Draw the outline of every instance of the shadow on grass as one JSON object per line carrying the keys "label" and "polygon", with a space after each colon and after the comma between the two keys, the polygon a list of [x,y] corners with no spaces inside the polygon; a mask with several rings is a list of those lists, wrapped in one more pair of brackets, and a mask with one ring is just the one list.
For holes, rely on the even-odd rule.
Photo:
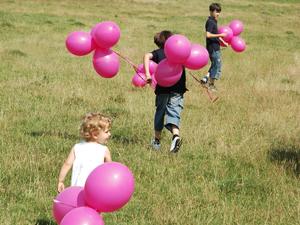
{"label": "shadow on grass", "polygon": [[74,135],[64,132],[56,131],[58,132],[50,131],[31,131],[33,132],[28,132],[27,135],[29,135],[33,137],[39,137],[48,136],[64,138],[64,139],[77,140],[78,138],[78,136]]}
{"label": "shadow on grass", "polygon": [[293,173],[297,176],[299,176],[300,174],[300,147],[294,146],[282,146],[278,147],[272,148],[271,149],[268,154],[268,158],[269,158],[271,162],[275,162],[279,165],[282,165],[289,173],[290,171]]}
{"label": "shadow on grass", "polygon": [[35,224],[36,225],[56,225],[58,224],[53,221],[54,220],[44,219],[38,219]]}

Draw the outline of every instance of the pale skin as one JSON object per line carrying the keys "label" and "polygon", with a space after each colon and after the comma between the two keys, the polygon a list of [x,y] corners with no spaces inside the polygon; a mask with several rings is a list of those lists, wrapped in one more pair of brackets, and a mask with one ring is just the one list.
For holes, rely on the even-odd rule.
{"label": "pale skin", "polygon": [[146,53],[144,57],[144,63],[145,73],[147,81],[147,83],[151,83],[152,80],[151,77],[149,69],[149,63],[152,58],[153,58],[153,54],[151,53]]}
{"label": "pale skin", "polygon": [[[149,69],[149,61],[153,58],[153,54],[151,53],[146,53],[144,57],[144,65],[146,78],[148,83],[152,83],[150,82],[152,81]],[[179,129],[176,125],[172,125],[171,128],[171,133],[174,135],[178,135],[179,137]],[[154,132],[155,138],[157,138],[159,141],[161,137],[161,131],[159,131],[155,130]]]}
{"label": "pale skin", "polygon": [[[60,171],[58,180],[58,184],[57,188],[58,192],[62,192],[65,188],[64,181],[66,176],[72,167],[73,163],[75,159],[74,148],[72,148]],[[92,138],[90,142],[95,142],[101,144],[106,145],[111,135],[110,129],[106,128],[107,129],[101,130],[98,132],[93,132],[92,134]],[[110,152],[108,148],[106,146],[106,153],[104,159],[105,162],[110,162],[112,161]]]}

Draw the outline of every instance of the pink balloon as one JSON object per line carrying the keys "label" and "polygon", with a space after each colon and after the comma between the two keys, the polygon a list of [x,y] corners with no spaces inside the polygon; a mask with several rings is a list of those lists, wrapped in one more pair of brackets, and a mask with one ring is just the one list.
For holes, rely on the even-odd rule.
{"label": "pink balloon", "polygon": [[228,26],[220,26],[218,29],[218,33],[221,34],[221,33],[225,33],[226,35],[227,36],[223,37],[223,40],[229,44],[230,44],[231,40],[233,37],[233,33],[232,29]]}
{"label": "pink balloon", "polygon": [[191,45],[190,41],[184,36],[182,35],[171,35],[173,36],[169,37],[165,43],[164,50],[166,56],[169,61],[173,63],[183,63],[186,61],[190,54],[191,50]]}
{"label": "pink balloon", "polygon": [[93,58],[93,64],[94,68],[99,75],[105,78],[111,78],[115,76],[118,72],[119,70],[120,64],[119,60],[118,55],[109,49],[102,49],[98,48],[95,52]]}
{"label": "pink balloon", "polygon": [[79,31],[75,31],[75,32],[70,33],[67,38],[65,43],[68,50],[71,53],[78,56],[83,56],[88,54],[95,49],[96,46],[90,34],[86,32]]}
{"label": "pink balloon", "polygon": [[98,23],[93,27],[92,28],[90,32],[90,33],[93,38],[97,29],[101,24],[102,23]]}
{"label": "pink balloon", "polygon": [[60,224],[61,221],[66,214],[75,208],[83,206],[85,206],[84,194],[83,189],[84,188],[80,187],[72,186],[74,187],[69,187],[67,188],[62,192],[57,195],[53,202],[53,207],[52,209],[53,215],[57,223]]}
{"label": "pink balloon", "polygon": [[183,70],[182,65],[169,62],[168,59],[163,59],[158,65],[155,75],[155,79],[156,79],[158,85],[165,87],[169,87],[177,83],[180,78],[181,78],[182,72]]}
{"label": "pink balloon", "polygon": [[93,30],[91,32],[93,38],[98,46],[102,48],[109,48],[113,46],[119,41],[120,35],[120,30],[119,26],[115,23],[111,21],[106,21],[104,22],[99,23],[91,29]]}
{"label": "pink balloon", "polygon": [[236,36],[232,38],[231,45],[232,49],[237,52],[243,52],[245,50],[246,46],[245,42],[241,37],[237,36]]}
{"label": "pink balloon", "polygon": [[143,87],[147,84],[146,79],[146,75],[143,73],[139,72],[135,74],[132,79],[132,84],[137,87]]}
{"label": "pink balloon", "polygon": [[184,66],[188,68],[193,70],[197,70],[202,68],[207,65],[207,64],[209,60],[209,54],[206,48],[198,44],[192,44],[191,51],[191,53],[189,57],[184,64]]}
{"label": "pink balloon", "polygon": [[84,189],[85,194],[85,198],[87,205],[91,207],[100,212],[111,212],[117,210],[125,205],[130,199],[134,191],[134,178],[132,172],[124,165],[120,163],[114,162],[109,162],[101,165],[91,172],[87,179]]}
{"label": "pink balloon", "polygon": [[[157,65],[154,61],[150,60],[149,63],[149,70],[150,74],[154,74],[157,68]],[[144,64],[140,64],[139,66],[138,64],[138,71],[142,73],[145,73]]]}
{"label": "pink balloon", "polygon": [[101,215],[99,214],[94,210],[88,207],[80,207],[70,211],[62,220],[60,224],[61,225],[104,225],[104,222]]}
{"label": "pink balloon", "polygon": [[244,27],[243,29],[243,23],[239,20],[234,20],[230,22],[229,27],[232,29],[234,37],[235,36],[237,36],[243,31]]}

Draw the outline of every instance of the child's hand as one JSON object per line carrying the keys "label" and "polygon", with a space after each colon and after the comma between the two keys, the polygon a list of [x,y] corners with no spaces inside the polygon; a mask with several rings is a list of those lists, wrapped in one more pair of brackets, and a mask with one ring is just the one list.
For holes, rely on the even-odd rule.
{"label": "child's hand", "polygon": [[226,47],[230,46],[229,45],[228,43],[224,41],[223,43],[225,46]]}
{"label": "child's hand", "polygon": [[150,76],[146,76],[146,82],[149,84],[151,84],[152,80],[152,77]]}
{"label": "child's hand", "polygon": [[64,183],[63,182],[59,182],[58,185],[57,189],[59,193],[63,191],[65,188]]}

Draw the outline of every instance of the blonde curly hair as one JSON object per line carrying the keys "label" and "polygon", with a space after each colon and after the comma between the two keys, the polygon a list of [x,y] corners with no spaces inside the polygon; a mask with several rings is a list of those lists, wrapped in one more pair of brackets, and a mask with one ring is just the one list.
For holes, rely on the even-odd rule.
{"label": "blonde curly hair", "polygon": [[99,131],[101,130],[110,129],[112,124],[112,119],[100,113],[96,112],[91,112],[93,113],[87,113],[83,118],[80,128],[80,134],[82,138],[86,141],[93,141],[93,134],[101,132]]}

